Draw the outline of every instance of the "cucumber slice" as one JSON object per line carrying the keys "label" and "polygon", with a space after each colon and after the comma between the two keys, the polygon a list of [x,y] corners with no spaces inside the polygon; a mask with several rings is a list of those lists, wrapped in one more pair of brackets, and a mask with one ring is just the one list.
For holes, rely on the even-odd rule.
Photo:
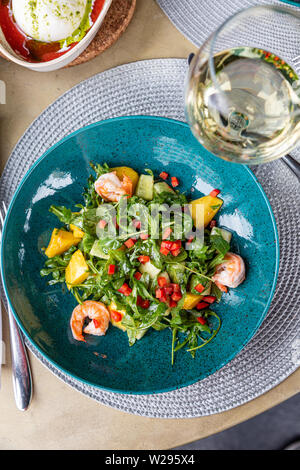
{"label": "cucumber slice", "polygon": [[182,264],[173,263],[168,266],[168,272],[171,279],[173,283],[179,284],[184,281],[185,268],[184,267]]}
{"label": "cucumber slice", "polygon": [[101,247],[100,245],[100,241],[98,240],[96,240],[93,245],[91,250],[90,253],[91,256],[95,256],[100,258],[103,259],[108,259],[109,257],[108,255],[103,252]]}
{"label": "cucumber slice", "polygon": [[148,327],[147,329],[141,330],[136,334],[136,340],[140,340],[147,332],[149,329]]}
{"label": "cucumber slice", "polygon": [[156,268],[150,261],[140,265],[139,269],[142,274],[144,273],[148,273],[151,279],[154,279],[160,273],[160,269]]}
{"label": "cucumber slice", "polygon": [[163,182],[159,182],[154,184],[154,190],[156,194],[160,194],[164,192],[169,192],[174,193],[174,191],[167,183]]}
{"label": "cucumber slice", "polygon": [[149,175],[140,175],[136,190],[136,195],[148,201],[149,201],[153,199],[153,191],[154,183],[153,176]]}
{"label": "cucumber slice", "polygon": [[230,244],[232,236],[232,233],[227,230],[219,228],[220,227],[213,227],[211,231],[211,235],[221,235],[225,241],[229,243]]}

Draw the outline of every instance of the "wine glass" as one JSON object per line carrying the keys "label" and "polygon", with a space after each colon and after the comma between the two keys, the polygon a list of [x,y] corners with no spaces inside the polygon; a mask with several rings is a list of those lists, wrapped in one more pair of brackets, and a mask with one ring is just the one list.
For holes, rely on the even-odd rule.
{"label": "wine glass", "polygon": [[297,68],[300,64],[300,10],[270,5],[251,7],[240,11],[223,23],[206,41],[191,61],[186,86],[186,117],[193,133],[202,145],[215,155],[229,161],[247,164],[255,164],[267,162],[285,155],[295,147],[300,139],[300,84]]}

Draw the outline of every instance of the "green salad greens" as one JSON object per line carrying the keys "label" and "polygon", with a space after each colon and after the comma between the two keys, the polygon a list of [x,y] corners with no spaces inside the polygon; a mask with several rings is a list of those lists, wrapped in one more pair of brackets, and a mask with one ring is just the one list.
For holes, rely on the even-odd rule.
{"label": "green salad greens", "polygon": [[[169,176],[163,171],[161,177],[157,183],[151,170],[145,170],[145,175],[138,175],[134,170],[123,167],[112,169],[107,165],[91,164],[94,174],[90,176],[83,194],[84,204],[77,204],[75,211],[63,206],[51,206],[49,211],[58,218],[62,226],[54,229],[49,245],[44,253],[48,256],[40,276],[52,276],[48,284],[65,283],[80,305],[89,300],[103,303],[109,311],[111,323],[127,333],[130,347],[152,329],[161,331],[167,328],[171,330],[170,351],[172,364],[176,352],[184,346],[194,358],[196,351],[209,343],[219,331],[222,319],[211,309],[212,303],[220,301],[222,293],[226,288],[212,279],[218,266],[223,262],[230,247],[230,232],[217,228],[213,217],[220,208],[223,201],[217,197],[218,189],[191,204],[200,202],[205,213],[203,226],[196,229],[190,203],[184,194],[174,189],[179,183],[176,177],[171,178],[173,188],[164,181]],[[107,186],[107,176],[128,183],[126,195],[110,193],[111,187]]]}

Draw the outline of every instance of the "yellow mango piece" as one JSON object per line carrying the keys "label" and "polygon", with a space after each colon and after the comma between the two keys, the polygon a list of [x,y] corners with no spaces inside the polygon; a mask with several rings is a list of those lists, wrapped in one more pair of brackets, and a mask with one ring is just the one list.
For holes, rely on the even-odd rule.
{"label": "yellow mango piece", "polygon": [[70,228],[72,231],[75,238],[82,239],[84,235],[84,232],[79,228],[72,224],[70,224]]}
{"label": "yellow mango piece", "polygon": [[112,171],[116,171],[116,173],[119,179],[122,180],[123,176],[126,175],[131,181],[133,185],[133,194],[134,192],[139,179],[139,175],[136,171],[131,168],[124,166],[122,167],[117,167],[112,169]]}
{"label": "yellow mango piece", "polygon": [[[122,310],[118,310],[116,304],[112,301],[108,308],[110,313],[110,315],[112,311],[116,311],[122,315],[122,319],[126,311]],[[111,317],[111,322],[113,326],[115,326],[123,331],[126,331],[126,327],[123,325],[122,325],[121,321],[117,322]]]}
{"label": "yellow mango piece", "polygon": [[[194,223],[196,227],[200,229],[207,226],[214,217],[224,202],[219,198],[208,195],[198,199],[192,201],[189,205],[190,212]],[[199,220],[197,220],[197,208],[199,208],[199,217],[198,215]]]}
{"label": "yellow mango piece", "polygon": [[48,258],[51,258],[55,256],[63,253],[68,250],[71,246],[79,244],[80,239],[75,238],[73,233],[55,228],[52,233],[50,241],[45,253]]}
{"label": "yellow mango piece", "polygon": [[187,292],[185,297],[184,302],[183,309],[189,310],[194,308],[203,297],[202,295],[198,295]]}
{"label": "yellow mango piece", "polygon": [[81,251],[77,250],[78,251],[74,252],[66,269],[65,276],[66,274],[66,282],[69,290],[72,286],[80,284],[86,280],[89,275],[89,268]]}

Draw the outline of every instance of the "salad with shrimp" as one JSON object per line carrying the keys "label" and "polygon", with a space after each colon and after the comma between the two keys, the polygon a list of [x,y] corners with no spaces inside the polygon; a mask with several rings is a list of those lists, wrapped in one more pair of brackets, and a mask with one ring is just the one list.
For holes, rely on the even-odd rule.
{"label": "salad with shrimp", "polygon": [[152,330],[161,331],[167,329],[171,330],[170,347],[172,365],[177,351],[184,347],[194,358],[196,351],[213,340],[221,326],[221,318],[212,308],[230,288],[236,288],[245,280],[245,264],[240,255],[230,252],[231,232],[217,226],[215,217],[223,204],[219,189],[212,190],[209,195],[190,201],[184,193],[179,191],[180,181],[176,176],[169,176],[164,170],[156,177],[149,168],[139,175],[134,169],[127,167],[110,168],[107,164],[90,164],[94,174],[90,175],[83,196],[84,203],[76,205],[74,210],[63,206],[51,206],[49,210],[59,219],[61,227],[54,228],[48,245],[44,251],[47,258],[40,276],[52,276],[48,284],[64,283],[78,304],[70,315],[70,327],[75,340],[85,342],[89,335],[104,336],[111,324],[127,334],[130,347]]}

